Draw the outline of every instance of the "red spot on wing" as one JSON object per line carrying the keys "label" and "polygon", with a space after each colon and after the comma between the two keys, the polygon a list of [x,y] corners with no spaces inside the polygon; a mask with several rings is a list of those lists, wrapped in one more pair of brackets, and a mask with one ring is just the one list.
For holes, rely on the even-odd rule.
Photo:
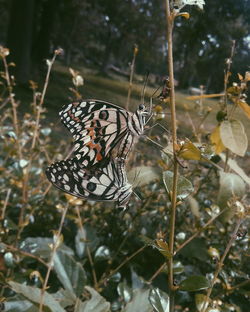
{"label": "red spot on wing", "polygon": [[100,144],[96,143],[96,144],[91,141],[87,143],[86,146],[89,146],[91,149],[96,151],[97,152],[96,156],[96,160],[99,161],[101,161],[103,158],[101,154],[100,153],[100,152],[102,148]]}

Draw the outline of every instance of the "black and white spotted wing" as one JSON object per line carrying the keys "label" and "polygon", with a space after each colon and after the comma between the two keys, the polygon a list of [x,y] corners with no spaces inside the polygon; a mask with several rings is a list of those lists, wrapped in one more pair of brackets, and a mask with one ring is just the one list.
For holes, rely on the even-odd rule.
{"label": "black and white spotted wing", "polygon": [[62,123],[69,129],[73,136],[74,140],[74,153],[77,159],[81,162],[84,167],[90,167],[104,160],[108,156],[109,158],[114,148],[117,148],[116,156],[120,158],[126,159],[129,152],[134,142],[134,138],[142,134],[146,120],[145,119],[149,114],[144,105],[140,105],[136,112],[134,113],[129,112],[113,104],[107,102],[96,100],[86,100],[79,102],[75,102],[64,106],[60,112]]}
{"label": "black and white spotted wing", "polygon": [[61,190],[76,197],[97,201],[116,201],[121,208],[125,207],[132,193],[132,186],[128,183],[126,174],[124,161],[120,159],[111,159],[101,168],[84,168],[75,157],[70,159],[57,162],[46,168],[46,176],[52,184]]}

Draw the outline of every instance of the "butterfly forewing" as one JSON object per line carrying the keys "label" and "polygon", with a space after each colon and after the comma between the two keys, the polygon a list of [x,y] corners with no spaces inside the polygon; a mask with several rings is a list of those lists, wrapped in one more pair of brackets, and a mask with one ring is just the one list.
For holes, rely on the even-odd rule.
{"label": "butterfly forewing", "polygon": [[116,147],[126,134],[128,120],[130,113],[125,110],[114,105],[106,102],[94,100],[85,100],[87,101],[77,102],[64,106],[60,113],[61,119],[64,125],[69,129],[73,136],[74,140],[74,152],[78,160],[83,162],[84,166],[88,167],[100,162]]}
{"label": "butterfly forewing", "polygon": [[107,102],[96,100],[84,100],[86,101],[72,103],[63,107],[60,113],[61,119],[64,125],[69,129],[73,136],[74,140],[74,154],[84,167],[90,167],[98,163],[101,164],[106,157],[110,157],[113,149],[117,149],[117,154],[115,156],[126,159],[133,145],[135,136],[139,136],[143,131],[145,123],[145,114],[144,107],[139,109],[133,114],[113,104]]}

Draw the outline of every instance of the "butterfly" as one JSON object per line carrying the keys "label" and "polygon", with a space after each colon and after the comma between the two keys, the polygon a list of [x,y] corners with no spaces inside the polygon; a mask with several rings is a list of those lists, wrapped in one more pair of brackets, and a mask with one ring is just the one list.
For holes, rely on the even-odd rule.
{"label": "butterfly", "polygon": [[[146,117],[150,115],[150,113],[143,104],[140,104],[135,113],[132,113],[116,105],[103,101],[91,99],[64,105],[59,114],[62,122],[69,130],[72,134],[74,139],[74,154],[78,161],[85,167],[90,167],[105,160],[108,157],[117,157],[126,160],[129,152],[133,146],[135,137],[139,136],[143,133],[146,122]],[[113,150],[117,150],[116,154],[112,155]]]}
{"label": "butterfly", "polygon": [[108,159],[102,167],[98,167],[86,168],[80,163],[76,157],[74,157],[69,159],[57,162],[47,167],[45,172],[48,179],[55,187],[67,193],[77,197],[97,201],[116,201],[118,208],[124,210],[129,199],[132,193],[132,186],[128,183],[125,168],[124,160],[118,158],[112,159],[113,158]]}

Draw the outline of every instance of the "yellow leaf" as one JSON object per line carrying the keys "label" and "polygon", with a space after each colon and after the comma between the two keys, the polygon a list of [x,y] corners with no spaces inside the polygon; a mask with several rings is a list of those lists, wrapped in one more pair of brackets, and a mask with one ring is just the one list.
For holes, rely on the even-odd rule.
{"label": "yellow leaf", "polygon": [[238,73],[238,77],[241,82],[243,80],[243,76],[242,75]]}
{"label": "yellow leaf", "polygon": [[247,71],[245,74],[245,81],[250,81],[250,71]]}
{"label": "yellow leaf", "polygon": [[158,239],[154,241],[156,242],[156,243],[159,248],[158,249],[166,258],[170,258],[171,256],[168,245],[166,242],[160,239]]}
{"label": "yellow leaf", "polygon": [[190,18],[190,14],[187,12],[181,12],[183,13],[179,13],[178,16],[181,16],[185,18],[185,19],[189,19]]}
{"label": "yellow leaf", "polygon": [[222,142],[220,135],[220,126],[217,126],[212,133],[210,137],[210,139],[211,143],[215,145],[215,152],[216,154],[220,154],[222,152],[226,149],[223,143]]}
{"label": "yellow leaf", "polygon": [[237,101],[237,103],[243,111],[248,118],[250,119],[250,106],[244,101],[241,100]]}
{"label": "yellow leaf", "polygon": [[178,156],[186,160],[201,160],[202,158],[201,152],[191,141],[187,140],[186,141],[183,145],[182,145],[180,150],[178,154]]}

